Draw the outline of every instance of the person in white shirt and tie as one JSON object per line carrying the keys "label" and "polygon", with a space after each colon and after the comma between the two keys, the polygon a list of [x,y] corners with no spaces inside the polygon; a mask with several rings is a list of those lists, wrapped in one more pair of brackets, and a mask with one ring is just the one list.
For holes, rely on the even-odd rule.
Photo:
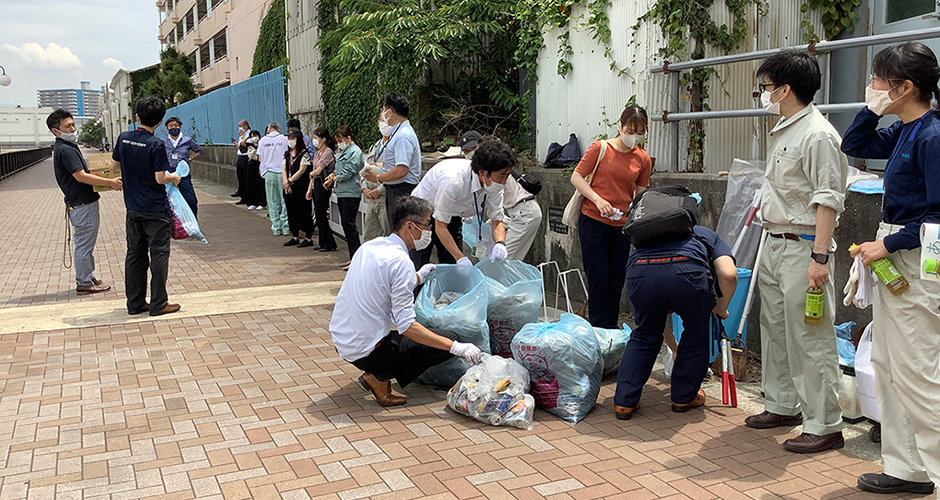
{"label": "person in white shirt and tie", "polygon": [[[472,266],[471,260],[462,253],[462,218],[471,218],[480,230],[488,217],[491,221],[492,236],[495,243],[489,255],[492,260],[505,261],[508,255],[506,244],[506,228],[503,222],[503,190],[517,159],[511,148],[503,142],[491,141],[480,144],[471,159],[452,159],[441,161],[426,174],[412,194],[432,203],[434,207],[433,217],[432,240],[440,263]],[[412,255],[417,268],[430,262],[431,246]],[[483,247],[473,248],[476,258],[486,257]]]}
{"label": "person in white shirt and tie", "polygon": [[413,289],[425,280],[434,267],[431,263],[416,271],[408,251],[427,248],[431,241],[431,215],[433,208],[427,201],[410,195],[397,199],[392,209],[392,235],[374,239],[363,244],[353,257],[350,268],[338,294],[330,324],[330,330],[335,347],[342,358],[365,372],[358,378],[363,387],[374,395],[377,402],[384,406],[404,405],[407,398],[392,394],[390,381],[393,377],[403,389],[429,368],[448,360],[454,355],[463,357],[474,364],[480,361],[481,350],[473,344],[459,342],[456,334],[449,331],[429,329],[416,322]]}

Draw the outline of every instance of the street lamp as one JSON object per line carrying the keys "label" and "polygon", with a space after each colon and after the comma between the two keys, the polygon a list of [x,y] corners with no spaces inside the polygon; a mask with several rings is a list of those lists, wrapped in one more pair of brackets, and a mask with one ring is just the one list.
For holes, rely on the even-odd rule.
{"label": "street lamp", "polygon": [[9,86],[11,83],[11,78],[5,73],[5,69],[1,66],[0,67],[0,86]]}

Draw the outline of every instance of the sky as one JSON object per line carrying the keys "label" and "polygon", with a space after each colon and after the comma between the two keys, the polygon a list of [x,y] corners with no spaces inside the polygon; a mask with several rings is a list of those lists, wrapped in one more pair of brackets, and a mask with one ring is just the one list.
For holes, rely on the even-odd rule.
{"label": "sky", "polygon": [[157,39],[159,17],[154,0],[2,0],[3,14],[0,18],[0,64],[13,81],[10,86],[0,88],[0,105],[38,106],[37,89],[80,88],[80,81],[90,81],[93,89],[98,90],[109,81],[119,68],[133,70],[159,62],[160,45]]}

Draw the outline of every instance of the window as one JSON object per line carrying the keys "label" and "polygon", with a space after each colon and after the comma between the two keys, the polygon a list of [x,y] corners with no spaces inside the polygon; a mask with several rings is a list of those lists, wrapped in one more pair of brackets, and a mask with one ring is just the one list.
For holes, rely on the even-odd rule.
{"label": "window", "polygon": [[213,10],[220,5],[226,0],[211,0],[211,3]]}
{"label": "window", "polygon": [[197,66],[197,51],[194,50],[188,57],[190,61],[191,66],[193,69],[192,73],[193,75],[197,74],[198,67]]}
{"label": "window", "polygon": [[192,7],[185,16],[184,23],[186,26],[186,32],[187,34],[195,29],[196,25],[196,21],[194,9]]}
{"label": "window", "polygon": [[208,9],[207,0],[198,0],[195,7],[197,16],[200,21],[204,20],[208,15]]}
{"label": "window", "polygon": [[210,48],[208,43],[204,43],[199,49],[201,68],[204,69],[208,68],[212,62],[210,55]]}
{"label": "window", "polygon": [[183,23],[181,22],[176,24],[175,36],[174,40],[174,44],[178,44],[179,41],[183,39],[185,35],[184,30]]}
{"label": "window", "polygon": [[227,34],[226,29],[223,29],[213,37],[212,42],[214,45],[214,49],[215,61],[219,61],[219,60],[227,57]]}
{"label": "window", "polygon": [[934,0],[888,0],[886,8],[886,23],[891,23],[904,20],[934,12],[935,8]]}

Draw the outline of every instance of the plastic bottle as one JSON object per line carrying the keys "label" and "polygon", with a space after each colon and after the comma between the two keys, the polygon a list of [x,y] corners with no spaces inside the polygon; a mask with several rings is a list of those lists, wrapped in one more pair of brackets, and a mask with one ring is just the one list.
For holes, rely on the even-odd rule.
{"label": "plastic bottle", "polygon": [[[909,288],[909,284],[905,277],[894,267],[892,261],[884,257],[870,263],[869,266],[878,278],[892,294],[896,296],[901,294]],[[858,245],[853,245],[848,249],[852,252]]]}
{"label": "plastic bottle", "polygon": [[805,313],[804,320],[806,324],[813,326],[818,326],[823,323],[824,309],[824,292],[822,288],[810,286],[807,290],[806,294]]}
{"label": "plastic bottle", "polygon": [[935,259],[928,259],[923,260],[922,265],[925,274],[927,275],[928,279],[937,280],[940,275],[940,263]]}

